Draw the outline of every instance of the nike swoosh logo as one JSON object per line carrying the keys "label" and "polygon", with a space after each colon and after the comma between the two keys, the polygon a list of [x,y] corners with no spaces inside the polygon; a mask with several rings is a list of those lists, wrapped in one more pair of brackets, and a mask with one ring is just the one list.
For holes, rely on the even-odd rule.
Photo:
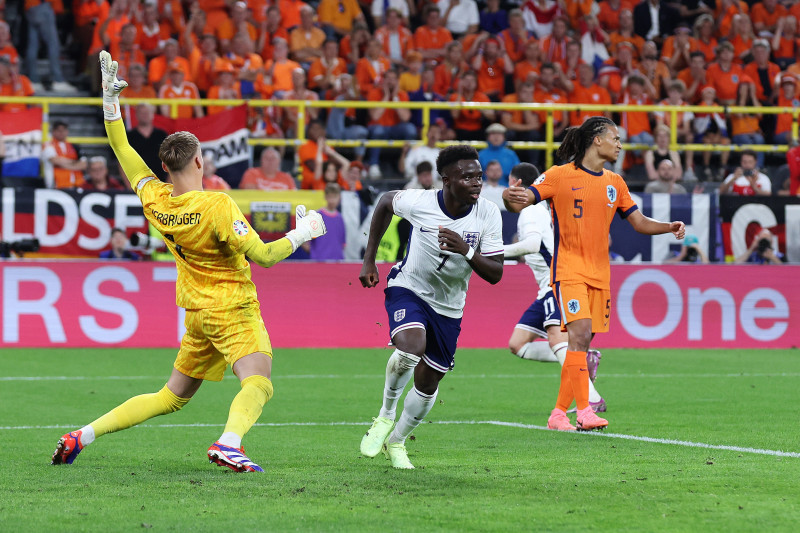
{"label": "nike swoosh logo", "polygon": [[587,369],[583,368],[579,368],[580,371],[587,371]]}
{"label": "nike swoosh logo", "polygon": [[582,189],[584,187],[577,187],[579,188],[572,187],[572,191],[574,191]]}
{"label": "nike swoosh logo", "polygon": [[438,232],[438,230],[429,229],[421,228],[420,227],[420,231],[423,232]]}

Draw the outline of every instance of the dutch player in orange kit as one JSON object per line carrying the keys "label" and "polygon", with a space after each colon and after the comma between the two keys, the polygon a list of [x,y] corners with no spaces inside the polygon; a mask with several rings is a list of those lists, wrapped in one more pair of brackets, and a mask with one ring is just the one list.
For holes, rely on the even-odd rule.
{"label": "dutch player in orange kit", "polygon": [[252,281],[247,257],[262,266],[269,267],[287,257],[302,244],[325,233],[324,223],[319,213],[298,208],[297,227],[280,240],[263,243],[231,197],[224,193],[202,191],[203,157],[198,139],[189,132],[177,132],[166,138],[160,146],[159,154],[164,170],[169,172],[173,184],[162,183],[128,143],[117,96],[128,84],[116,78],[118,64],[103,50],[100,55],[105,123],[110,143],[143,207],[146,218],[161,233],[176,259],[177,274],[176,295],[177,305],[186,309],[186,330],[171,374],[165,386],[157,392],[133,397],[86,426],[62,436],[52,457],[52,464],[70,464],[84,448],[98,437],[134,426],[150,418],[179,410],[188,402],[205,380],[220,381],[228,364],[241,382],[241,390],[232,401],[223,435],[208,448],[208,457],[214,463],[241,472],[262,472],[262,468],[247,457],[241,445],[242,438],[255,423],[273,392],[271,380],[272,348],[261,314],[255,286]]}
{"label": "dutch player in orange kit", "polygon": [[[633,201],[623,177],[604,168],[605,163],[615,163],[622,148],[618,128],[609,118],[591,117],[578,127],[569,128],[556,156],[569,163],[551,168],[537,178],[529,188],[521,187],[518,179],[502,194],[508,210],[515,212],[545,199],[550,203],[555,241],[551,265],[551,284],[562,315],[562,326],[569,334],[569,345],[561,376],[561,383],[556,405],[548,421],[548,428],[562,430],[591,430],[605,427],[609,423],[595,414],[589,405],[588,372],[586,366],[587,351],[595,333],[608,331],[611,306],[608,243],[609,228],[615,212],[629,221],[637,232],[652,235],[673,233],[678,240],[685,236],[684,222],[659,222],[643,215]],[[572,425],[565,412],[574,399],[577,405],[577,427]]]}

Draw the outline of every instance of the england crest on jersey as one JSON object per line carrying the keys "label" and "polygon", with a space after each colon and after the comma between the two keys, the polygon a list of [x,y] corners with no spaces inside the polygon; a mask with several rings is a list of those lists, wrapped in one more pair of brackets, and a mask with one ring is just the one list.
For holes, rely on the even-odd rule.
{"label": "england crest on jersey", "polygon": [[406,310],[404,309],[399,309],[394,312],[394,320],[395,322],[399,322],[403,320],[404,319],[406,314]]}
{"label": "england crest on jersey", "polygon": [[611,185],[607,185],[607,196],[610,202],[614,203],[617,197],[617,191],[615,187]]}
{"label": "england crest on jersey", "polygon": [[463,232],[463,239],[469,246],[473,248],[477,248],[479,240],[480,234],[479,232]]}

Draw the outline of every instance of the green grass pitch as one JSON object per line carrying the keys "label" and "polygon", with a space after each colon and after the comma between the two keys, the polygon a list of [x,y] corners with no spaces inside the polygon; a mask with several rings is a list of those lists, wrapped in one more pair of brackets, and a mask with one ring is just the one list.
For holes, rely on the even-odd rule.
{"label": "green grass pitch", "polygon": [[208,463],[205,450],[220,434],[239,382],[229,376],[221,383],[207,383],[181,412],[148,421],[145,425],[103,437],[85,449],[74,464],[55,467],[48,464],[57,440],[65,431],[81,426],[135,394],[158,390],[170,372],[174,350],[123,350],[7,349],[0,351],[0,431],[3,453],[0,462],[0,530],[9,531],[262,531],[796,531],[800,513],[800,433],[796,408],[800,358],[798,350],[604,350],[596,387],[608,401],[610,428],[603,434],[573,434],[542,430],[558,390],[558,365],[519,360],[503,350],[460,350],[455,370],[443,380],[436,406],[407,446],[416,471],[394,471],[382,456],[371,459],[359,457],[359,441],[379,407],[388,350],[277,349],[273,371],[275,396],[244,441],[248,455],[267,470],[263,475],[241,475]]}

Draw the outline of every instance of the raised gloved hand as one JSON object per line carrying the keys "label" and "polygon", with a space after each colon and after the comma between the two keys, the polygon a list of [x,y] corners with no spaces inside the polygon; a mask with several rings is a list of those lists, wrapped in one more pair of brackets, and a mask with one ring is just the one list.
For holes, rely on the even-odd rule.
{"label": "raised gloved hand", "polygon": [[295,250],[304,243],[325,234],[327,230],[323,220],[320,214],[313,210],[307,211],[305,205],[298,205],[296,208],[296,228],[288,232],[285,236],[293,243],[293,250]]}
{"label": "raised gloved hand", "polygon": [[111,56],[106,50],[100,52],[100,61],[102,92],[104,116],[106,120],[113,121],[121,118],[121,114],[119,102],[119,95],[128,84],[126,81],[117,79],[118,63],[112,60]]}

